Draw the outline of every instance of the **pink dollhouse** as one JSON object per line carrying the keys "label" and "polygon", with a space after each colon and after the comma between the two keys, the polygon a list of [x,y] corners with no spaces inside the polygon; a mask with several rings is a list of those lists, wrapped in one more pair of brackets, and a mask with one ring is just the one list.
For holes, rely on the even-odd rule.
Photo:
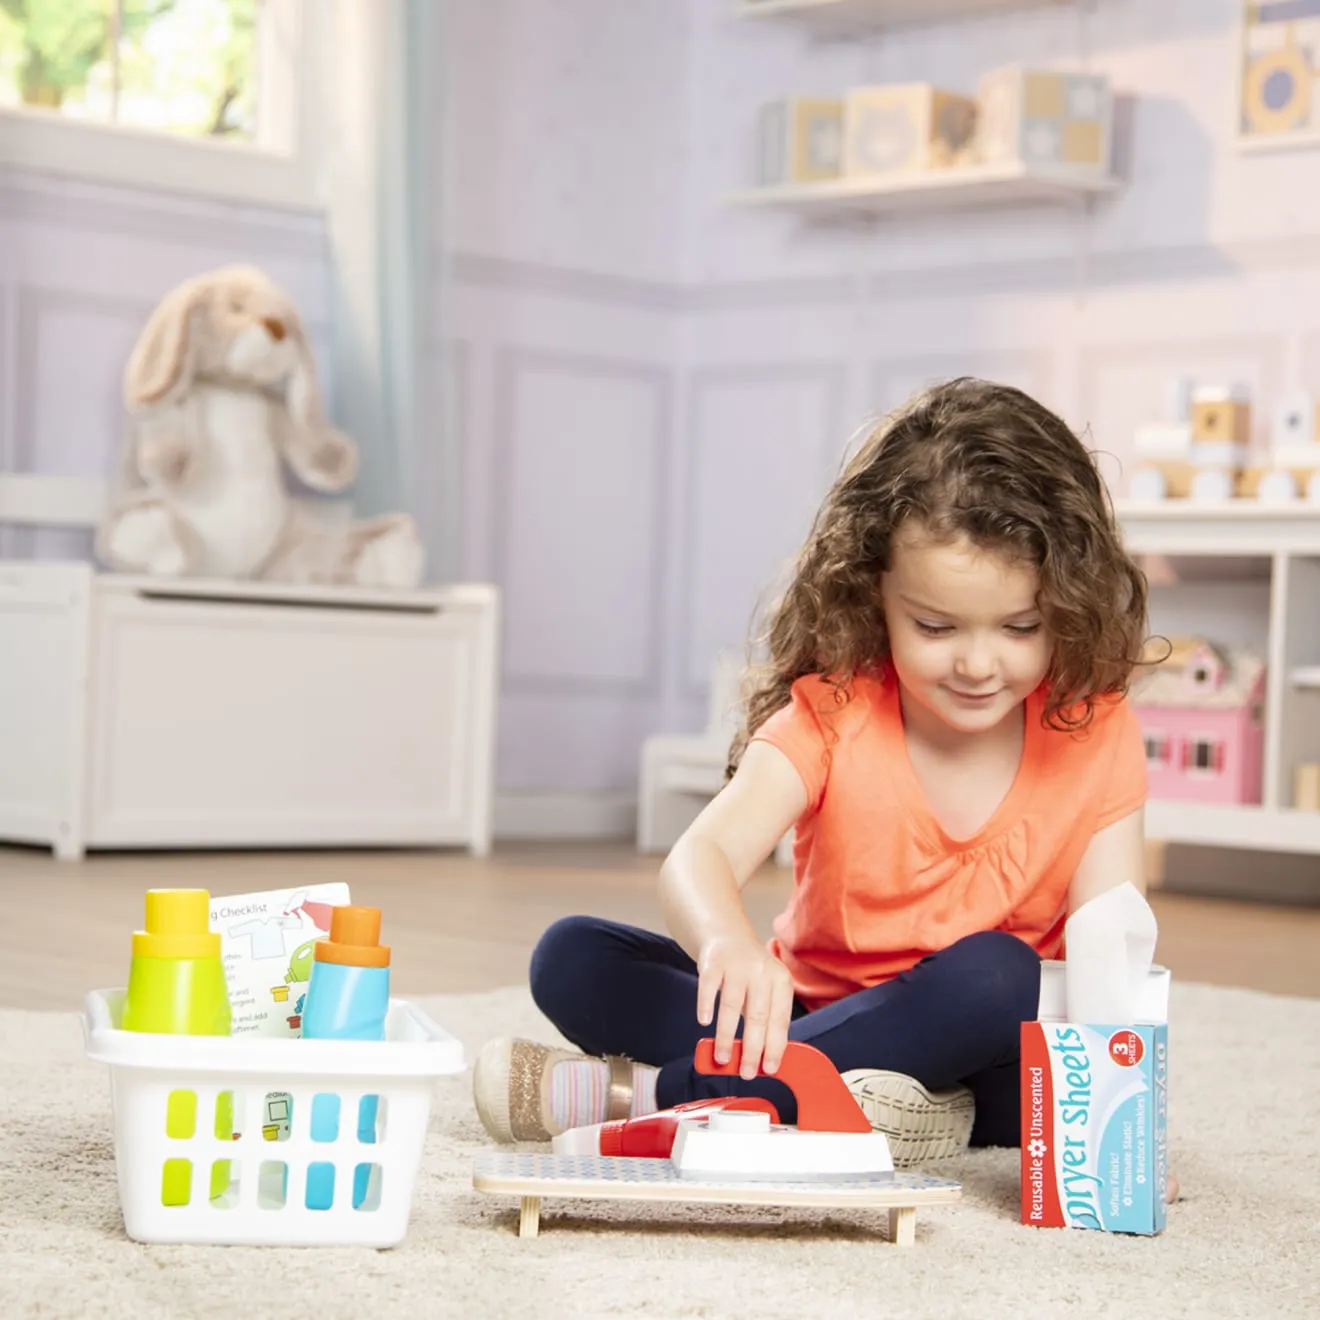
{"label": "pink dollhouse", "polygon": [[1171,654],[1159,665],[1141,672],[1133,684],[1130,699],[1145,735],[1150,798],[1216,804],[1255,804],[1261,801],[1263,761],[1263,710],[1266,666],[1251,652],[1229,650],[1197,637],[1174,640]]}

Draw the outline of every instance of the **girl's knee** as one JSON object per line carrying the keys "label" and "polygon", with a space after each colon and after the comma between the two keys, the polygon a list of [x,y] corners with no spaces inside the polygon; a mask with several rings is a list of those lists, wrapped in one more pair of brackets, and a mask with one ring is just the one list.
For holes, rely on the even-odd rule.
{"label": "girl's knee", "polygon": [[540,937],[531,957],[529,973],[529,985],[533,1000],[541,1011],[553,1020],[557,1017],[556,1008],[559,995],[575,982],[583,967],[592,961],[590,950],[600,937],[600,922],[593,917],[575,915],[557,919]]}
{"label": "girl's knee", "polygon": [[1004,931],[980,932],[967,938],[956,945],[966,973],[977,981],[977,996],[986,1014],[1012,1024],[1035,1018],[1038,1010],[1041,968],[1041,956],[1023,940]]}

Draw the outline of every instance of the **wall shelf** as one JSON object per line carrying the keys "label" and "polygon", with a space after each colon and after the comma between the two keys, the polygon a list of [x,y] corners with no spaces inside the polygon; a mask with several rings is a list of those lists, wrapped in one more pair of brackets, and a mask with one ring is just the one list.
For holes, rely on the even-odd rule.
{"label": "wall shelf", "polygon": [[1209,554],[1225,559],[1253,555],[1270,555],[1282,551],[1313,555],[1320,554],[1320,504],[1297,502],[1290,505],[1268,505],[1255,500],[1243,499],[1215,503],[1184,501],[1145,502],[1116,501],[1116,513],[1126,532],[1130,547],[1146,554]]}
{"label": "wall shelf", "polygon": [[1172,521],[1187,523],[1217,520],[1238,524],[1257,522],[1277,523],[1281,520],[1309,520],[1320,526],[1320,505],[1300,500],[1287,504],[1271,504],[1252,498],[1233,498],[1219,501],[1182,499],[1171,499],[1159,501],[1115,500],[1116,509],[1125,520],[1150,521]]}
{"label": "wall shelf", "polygon": [[1302,853],[1320,853],[1320,812],[1245,806],[1233,807],[1155,800],[1150,800],[1146,809],[1146,832],[1149,838],[1167,843]]}
{"label": "wall shelf", "polygon": [[780,19],[801,22],[820,36],[839,36],[886,27],[928,25],[1007,12],[1068,4],[1074,0],[738,0],[734,7],[734,16],[744,19]]}
{"label": "wall shelf", "polygon": [[787,184],[746,189],[725,195],[727,205],[785,209],[805,214],[832,215],[898,213],[917,210],[947,210],[998,205],[1078,202],[1090,196],[1112,192],[1119,184],[1114,177],[1091,179],[1019,164],[966,167],[968,168],[883,179],[847,178],[807,184]]}
{"label": "wall shelf", "polygon": [[[1320,812],[1293,809],[1294,774],[1299,764],[1320,761],[1320,707],[1312,692],[1320,686],[1320,613],[1314,604],[1320,597],[1320,504],[1273,506],[1251,500],[1233,500],[1215,504],[1178,501],[1155,503],[1116,502],[1116,512],[1130,553],[1169,558],[1180,582],[1161,590],[1203,592],[1220,569],[1225,588],[1243,581],[1243,563],[1257,557],[1261,566],[1259,590],[1269,597],[1265,649],[1267,680],[1265,705],[1263,802],[1259,805],[1226,806],[1154,799],[1147,804],[1147,835],[1153,840],[1254,850],[1320,854]],[[1194,560],[1194,572],[1177,571]]]}

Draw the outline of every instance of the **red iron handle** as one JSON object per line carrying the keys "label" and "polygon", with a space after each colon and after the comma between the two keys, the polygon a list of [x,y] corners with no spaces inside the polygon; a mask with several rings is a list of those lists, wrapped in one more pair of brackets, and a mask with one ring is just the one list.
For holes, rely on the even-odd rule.
{"label": "red iron handle", "polygon": [[[758,1075],[771,1076],[784,1083],[795,1096],[798,1110],[797,1128],[802,1131],[841,1132],[871,1132],[871,1125],[835,1067],[821,1051],[805,1043],[789,1041],[786,1045],[778,1072],[767,1075],[762,1068]],[[714,1036],[699,1039],[694,1056],[694,1068],[699,1073],[716,1076],[737,1076],[741,1061],[742,1041],[734,1040],[728,1063],[716,1064],[714,1057]]]}

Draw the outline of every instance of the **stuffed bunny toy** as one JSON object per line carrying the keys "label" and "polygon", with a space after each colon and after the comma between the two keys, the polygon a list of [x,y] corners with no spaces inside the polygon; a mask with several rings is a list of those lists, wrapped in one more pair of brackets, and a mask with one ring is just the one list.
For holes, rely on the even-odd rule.
{"label": "stuffed bunny toy", "polygon": [[127,362],[123,387],[130,420],[116,496],[97,533],[97,555],[108,567],[131,573],[387,587],[414,587],[422,577],[424,554],[413,520],[402,513],[354,523],[315,518],[288,488],[284,465],[313,493],[336,493],[350,487],[358,472],[355,442],[326,422],[304,329],[288,297],[256,268],[229,265],[188,281],[169,292],[151,315]]}

